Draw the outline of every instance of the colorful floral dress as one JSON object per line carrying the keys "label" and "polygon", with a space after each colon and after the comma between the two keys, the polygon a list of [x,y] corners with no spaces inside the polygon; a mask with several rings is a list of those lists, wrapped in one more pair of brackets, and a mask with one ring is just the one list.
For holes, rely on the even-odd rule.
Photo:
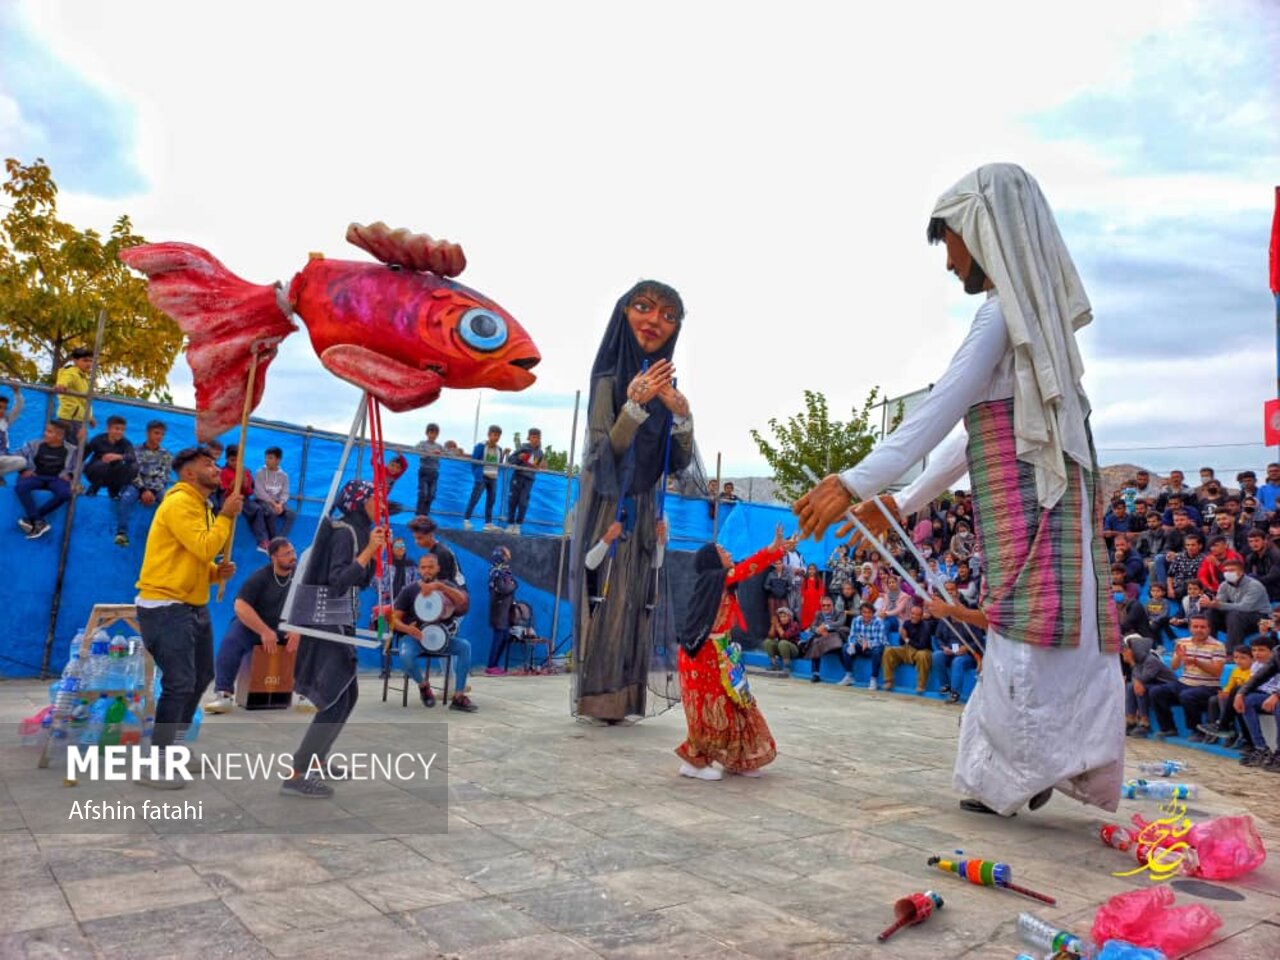
{"label": "colorful floral dress", "polygon": [[[700,769],[718,761],[729,772],[754,771],[776,759],[776,744],[765,720],[748,688],[741,670],[740,651],[730,637],[733,626],[746,626],[735,592],[726,589],[711,633],[696,656],[690,657],[683,648],[679,653],[680,683],[688,730],[686,739],[675,751],[683,760]],[[782,555],[781,551],[767,549],[729,568],[725,587],[735,585],[764,571]]]}

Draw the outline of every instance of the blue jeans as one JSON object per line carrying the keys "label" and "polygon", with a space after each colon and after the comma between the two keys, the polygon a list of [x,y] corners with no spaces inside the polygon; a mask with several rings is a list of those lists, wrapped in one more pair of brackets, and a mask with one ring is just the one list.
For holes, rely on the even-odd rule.
{"label": "blue jeans", "polygon": [[[214,690],[218,692],[233,693],[236,676],[244,658],[249,655],[254,647],[262,644],[261,638],[255,634],[238,619],[233,618],[218,648],[215,669]],[[284,642],[281,636],[279,641]]]}
{"label": "blue jeans", "polygon": [[268,541],[277,537],[287,537],[296,519],[296,512],[286,506],[278,515],[269,504],[261,503],[260,505],[264,531]]}
{"label": "blue jeans", "polygon": [[897,634],[900,629],[900,621],[898,617],[894,616],[884,617],[883,623],[887,635],[890,632]]}
{"label": "blue jeans", "polygon": [[871,680],[878,680],[880,676],[884,649],[884,645],[873,645],[864,650],[860,645],[855,643],[852,649],[848,654],[849,660],[849,672],[852,673],[852,667],[859,658],[871,658]]}
{"label": "blue jeans", "polygon": [[1167,564],[1163,553],[1155,556],[1153,565],[1154,581],[1163,584],[1167,584],[1168,573]]}
{"label": "blue jeans", "polygon": [[510,641],[510,628],[492,628],[493,636],[487,667],[492,668],[497,668]]}
{"label": "blue jeans", "polygon": [[438,469],[433,472],[425,472],[420,470],[418,476],[418,488],[416,508],[417,515],[425,516],[430,515],[431,507],[436,495],[439,474]]}
{"label": "blue jeans", "polygon": [[973,655],[968,652],[951,656],[948,671],[950,690],[957,695],[962,695],[966,672],[976,671],[977,663]]}
{"label": "blue jeans", "polygon": [[[26,513],[26,518],[30,521],[42,520],[69,501],[71,494],[69,482],[59,476],[40,476],[20,477],[15,486],[15,493]],[[32,495],[37,490],[49,491],[53,496],[38,509]]]}
{"label": "blue jeans", "polygon": [[533,478],[517,473],[513,475],[509,490],[508,509],[508,524],[518,524],[524,523],[530,500]]}
{"label": "blue jeans", "polygon": [[474,482],[468,503],[464,515],[464,519],[469,520],[483,492],[485,498],[485,520],[486,524],[492,523],[494,501],[497,483],[497,479],[492,477],[482,477]]}
{"label": "blue jeans", "polygon": [[1253,746],[1262,749],[1266,747],[1266,742],[1262,732],[1258,714],[1262,703],[1269,698],[1272,694],[1256,691],[1245,695],[1244,699],[1245,709],[1243,716],[1244,722]]}
{"label": "blue jeans", "polygon": [[[427,681],[423,665],[425,661],[425,650],[417,639],[407,635],[402,635],[399,650],[402,669],[421,686]],[[456,691],[464,690],[471,666],[472,649],[468,640],[456,635],[450,642],[457,677],[454,682]]]}
{"label": "blue jeans", "polygon": [[156,708],[152,745],[163,749],[173,743],[178,731],[189,727],[204,692],[214,675],[213,637],[208,607],[176,603],[156,608],[136,608],[143,643],[161,672],[161,692]]}

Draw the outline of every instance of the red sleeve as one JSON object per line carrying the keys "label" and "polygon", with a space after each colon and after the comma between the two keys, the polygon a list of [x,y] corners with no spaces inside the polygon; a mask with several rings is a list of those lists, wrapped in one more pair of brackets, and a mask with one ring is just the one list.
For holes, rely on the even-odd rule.
{"label": "red sleeve", "polygon": [[748,558],[733,565],[729,570],[726,581],[727,584],[736,584],[757,575],[770,567],[774,561],[782,558],[784,552],[780,549],[765,548]]}

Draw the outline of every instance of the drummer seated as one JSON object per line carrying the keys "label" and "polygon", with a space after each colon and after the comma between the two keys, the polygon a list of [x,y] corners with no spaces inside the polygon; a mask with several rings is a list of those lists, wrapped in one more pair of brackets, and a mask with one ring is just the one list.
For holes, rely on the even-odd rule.
{"label": "drummer seated", "polygon": [[427,707],[435,707],[436,700],[424,663],[429,652],[440,647],[436,640],[445,639],[455,662],[454,692],[449,709],[474,713],[477,708],[465,694],[471,661],[471,645],[465,638],[457,636],[458,625],[469,606],[469,596],[465,590],[452,581],[439,579],[439,561],[433,553],[426,553],[419,561],[419,581],[404,588],[396,599],[392,610],[394,631],[400,635],[399,653],[404,673],[418,682],[421,701]]}

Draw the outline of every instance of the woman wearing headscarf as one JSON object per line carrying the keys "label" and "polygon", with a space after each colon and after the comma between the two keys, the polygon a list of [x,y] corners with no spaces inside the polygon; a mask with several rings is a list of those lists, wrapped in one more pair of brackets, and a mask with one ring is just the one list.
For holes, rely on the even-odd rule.
{"label": "woman wearing headscarf", "polygon": [[[593,365],[584,458],[577,511],[574,519],[571,585],[574,608],[574,714],[613,723],[669,707],[678,695],[672,688],[674,665],[658,651],[673,648],[661,626],[650,619],[667,611],[666,603],[656,603],[655,576],[660,567],[665,530],[657,521],[659,491],[665,469],[673,475],[689,466],[693,458],[693,425],[687,399],[674,387],[672,358],[684,317],[683,304],[676,290],[655,281],[641,281],[618,300]],[[587,578],[588,549],[602,540],[606,531],[619,520],[624,527],[595,569],[596,577]],[[655,705],[649,701],[651,672],[654,676]]]}
{"label": "woman wearing headscarf", "polygon": [[[313,798],[328,798],[334,791],[317,771],[323,770],[332,779],[340,779],[344,772],[326,764],[327,756],[358,700],[356,649],[353,645],[302,635],[295,664],[295,689],[318,709],[294,757],[295,777],[282,783],[282,792]],[[303,563],[303,584],[328,587],[331,602],[348,593],[353,610],[352,625],[326,626],[321,628],[353,637],[360,590],[369,586],[375,574],[375,558],[387,541],[387,529],[373,526],[376,515],[373,483],[352,480],[342,489],[335,505],[341,519],[325,521]]]}
{"label": "woman wearing headscarf", "polygon": [[493,636],[485,675],[503,675],[506,671],[499,664],[510,640],[510,618],[514,595],[518,585],[510,566],[511,553],[505,546],[498,546],[492,552],[488,579],[489,597],[489,622]]}
{"label": "woman wearing headscarf", "polygon": [[[1109,594],[1107,554],[1101,534],[1103,491],[1088,423],[1089,406],[1075,332],[1092,320],[1090,303],[1040,187],[1024,170],[1012,164],[979,167],[939,198],[928,227],[929,241],[946,243],[947,265],[970,294],[987,294],[964,341],[925,402],[880,446],[850,471],[826,478],[795,505],[805,534],[819,533],[844,516],[855,498],[860,519],[875,531],[887,526],[871,499],[927,454],[930,467],[900,495],[878,499],[893,511],[910,515],[968,472],[972,481],[973,516],[984,575],[980,609],[989,624],[983,678],[963,714],[954,780],[965,810],[1010,815],[1027,803],[1035,810],[1056,790],[1107,810],[1116,810],[1123,781],[1124,692],[1118,665],[1119,632]],[[964,430],[942,441],[962,421]]]}
{"label": "woman wearing headscarf", "polygon": [[680,775],[703,780],[722,780],[723,773],[711,764],[718,763],[727,772],[756,777],[776,756],[776,744],[748,688],[739,646],[732,641],[732,629],[747,626],[737,599],[738,584],[765,571],[784,551],[787,545],[780,525],[772,545],[736,565],[728,551],[714,542],[704,545],[694,554],[695,585],[679,635],[679,665],[681,694],[687,721],[687,738],[675,751],[682,759]]}

